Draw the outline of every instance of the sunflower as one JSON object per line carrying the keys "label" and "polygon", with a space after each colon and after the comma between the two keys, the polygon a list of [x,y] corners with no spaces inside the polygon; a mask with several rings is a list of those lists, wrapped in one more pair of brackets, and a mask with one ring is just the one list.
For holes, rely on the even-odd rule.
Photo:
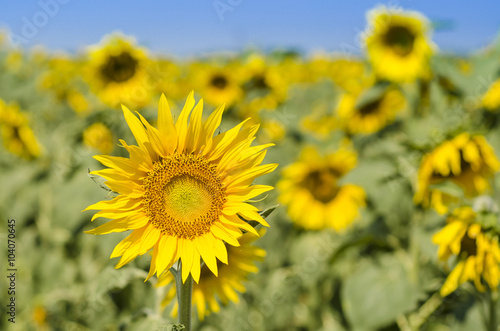
{"label": "sunflower", "polygon": [[485,94],[482,99],[482,106],[488,110],[493,111],[500,109],[500,79],[499,79],[494,82],[493,82],[488,90]]}
{"label": "sunflower", "polygon": [[208,63],[193,63],[191,66],[191,81],[194,87],[203,95],[205,100],[210,104],[215,106],[224,103],[229,107],[240,101],[243,95],[243,91],[241,86],[242,80],[241,70],[238,65],[234,64],[218,65],[212,65]]}
{"label": "sunflower", "polygon": [[47,64],[47,70],[42,74],[38,84],[39,88],[51,91],[59,101],[65,100],[69,91],[74,87],[74,79],[80,74],[79,69],[80,65],[77,61],[66,56],[55,56],[50,59]]}
{"label": "sunflower", "polygon": [[368,12],[368,18],[369,24],[365,33],[366,37],[365,41],[369,59],[377,76],[382,79],[397,82],[410,82],[420,78],[427,78],[430,72],[429,67],[429,60],[433,52],[433,47],[427,36],[430,24],[424,17],[415,12],[408,12],[389,10],[385,7]]}
{"label": "sunflower", "polygon": [[374,133],[382,129],[389,124],[393,122],[397,114],[405,108],[406,104],[405,98],[399,90],[394,87],[389,87],[377,96],[373,98],[362,100],[364,94],[347,93],[343,94],[339,102],[337,110],[337,114],[341,123],[345,130],[351,134],[359,133],[368,134]]}
{"label": "sunflower", "polygon": [[237,247],[243,230],[257,234],[253,227],[241,219],[254,220],[266,226],[267,222],[259,215],[257,208],[244,202],[273,188],[266,185],[251,185],[256,177],[272,172],[277,164],[260,165],[270,144],[266,145],[250,146],[258,129],[258,125],[248,126],[245,121],[233,128],[214,137],[215,132],[221,121],[223,105],[217,109],[202,123],[203,100],[196,105],[192,91],[174,125],[166,98],[162,95],[159,106],[158,129],[153,127],[138,113],[140,120],[122,105],[124,116],[139,146],[129,145],[124,141],[119,140],[131,157],[95,156],[97,160],[110,168],[92,172],[106,179],[106,185],[119,195],[109,201],[102,201],[90,206],[86,210],[99,210],[91,220],[102,216],[113,220],[87,232],[91,234],[102,234],[132,230],[130,234],[115,247],[110,258],[122,256],[115,268],[119,268],[152,249],[152,257],[148,279],[155,274],[159,275],[180,259],[182,263],[182,282],[186,280],[190,273],[197,283],[200,277],[200,257],[214,274],[219,274],[216,259],[227,264],[227,251],[224,242]]}
{"label": "sunflower", "polygon": [[365,192],[361,187],[351,184],[339,184],[340,179],[356,166],[357,158],[355,153],[345,150],[341,150],[322,158],[313,147],[308,147],[303,150],[298,162],[292,164],[283,171],[283,177],[277,185],[281,193],[279,198],[282,203],[288,206],[288,213],[294,222],[307,229],[318,230],[330,227],[338,231],[343,229],[350,225],[359,215],[359,209],[365,205]]}
{"label": "sunflower", "polygon": [[312,135],[318,139],[323,140],[331,136],[331,134],[337,132],[341,132],[338,130],[340,127],[339,120],[331,110],[331,106],[323,102],[317,104],[312,106],[309,114],[303,117],[300,124],[300,129],[307,134]]}
{"label": "sunflower", "polygon": [[365,65],[361,60],[351,59],[336,59],[331,62],[331,65],[328,71],[328,76],[332,79],[334,83],[344,91],[349,93],[358,94],[362,92],[367,87],[372,85],[375,81],[373,73],[370,71],[366,70]]}
{"label": "sunflower", "polygon": [[135,47],[133,40],[129,40],[119,34],[115,34],[104,38],[101,46],[94,46],[89,49],[89,61],[85,76],[91,88],[105,104],[113,108],[117,107],[121,104],[125,104],[137,107],[141,107],[147,104],[150,100],[151,86],[148,74],[146,68],[149,62],[145,50]]}
{"label": "sunflower", "polygon": [[253,55],[248,60],[244,68],[243,77],[245,78],[243,82],[246,98],[241,110],[244,116],[256,116],[260,110],[272,110],[277,108],[286,99],[289,82],[284,77],[282,72],[280,72],[278,67],[273,65],[268,65],[264,57],[259,55]]}
{"label": "sunflower", "polygon": [[19,106],[13,104],[7,105],[0,98],[0,129],[3,142],[4,145],[7,150],[16,155],[26,159],[31,159],[40,156],[40,147],[29,124],[29,120],[25,114],[21,112]]}
{"label": "sunflower", "polygon": [[420,203],[425,207],[431,206],[437,210],[441,215],[448,211],[448,205],[457,200],[454,196],[441,190],[437,187],[431,187],[447,182],[448,180],[459,186],[464,192],[466,197],[473,197],[484,192],[490,188],[489,180],[500,167],[499,161],[496,157],[492,148],[487,142],[483,136],[478,135],[472,136],[468,133],[463,133],[450,140],[444,142],[423,157],[418,174],[418,184],[417,191],[414,196],[414,203]]}
{"label": "sunflower", "polygon": [[476,287],[480,291],[484,291],[485,287],[480,279],[484,279],[492,291],[496,291],[499,284],[500,276],[500,250],[497,238],[494,238],[485,231],[481,224],[476,221],[477,217],[476,213],[469,207],[461,207],[453,211],[452,215],[448,217],[446,226],[433,236],[433,243],[439,245],[438,258],[443,261],[447,261],[452,254],[457,257],[457,264],[447,278],[440,292],[441,296],[446,296],[455,290],[463,283],[467,281],[473,281]]}
{"label": "sunflower", "polygon": [[186,81],[184,73],[185,69],[184,66],[168,58],[159,58],[151,60],[152,64],[149,74],[154,88],[154,92],[160,94],[164,91],[166,96],[169,100],[182,100],[193,88]]}
{"label": "sunflower", "polygon": [[83,135],[83,143],[87,146],[96,149],[101,153],[105,154],[109,154],[113,149],[113,139],[111,131],[102,123],[94,123],[84,130]]}
{"label": "sunflower", "polygon": [[[247,232],[239,239],[241,246],[237,247],[227,246],[227,264],[218,263],[218,267],[219,273],[217,278],[205,265],[201,268],[200,282],[193,285],[192,300],[192,304],[196,305],[199,318],[201,321],[206,316],[213,312],[218,312],[220,308],[217,297],[223,305],[227,305],[231,301],[238,304],[239,300],[237,292],[244,293],[245,289],[244,282],[247,281],[250,273],[256,273],[258,269],[255,263],[263,260],[266,254],[264,250],[253,245],[252,244],[258,237],[251,233]],[[168,286],[168,291],[162,302],[163,308],[176,298],[177,292],[173,274],[167,271],[162,274],[158,280],[157,286]],[[172,312],[173,317],[177,315],[178,303],[175,302]],[[266,232],[260,229],[259,234],[262,235]]]}

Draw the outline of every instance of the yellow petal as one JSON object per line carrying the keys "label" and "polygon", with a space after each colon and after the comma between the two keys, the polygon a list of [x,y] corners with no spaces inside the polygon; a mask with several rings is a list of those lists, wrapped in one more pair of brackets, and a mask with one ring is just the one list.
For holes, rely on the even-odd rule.
{"label": "yellow petal", "polygon": [[191,274],[193,278],[193,280],[197,283],[199,283],[200,276],[201,270],[200,255],[196,247],[193,247],[193,261],[191,269]]}
{"label": "yellow petal", "polygon": [[158,127],[160,134],[161,138],[165,143],[165,147],[168,153],[169,154],[173,153],[177,145],[177,132],[173,122],[172,115],[166,98],[163,93],[160,98],[159,106],[158,121]]}
{"label": "yellow petal", "polygon": [[212,242],[208,241],[209,237],[203,236],[199,236],[201,237],[196,238],[194,242],[195,242],[197,249],[201,256],[201,257],[210,270],[217,276],[218,274],[217,265],[214,251],[212,247]]}
{"label": "yellow petal", "polygon": [[144,282],[145,282],[152,276],[156,273],[156,263],[158,252],[158,242],[155,246],[154,244],[152,256],[150,264],[150,269],[148,275],[145,280]]}
{"label": "yellow petal", "polygon": [[125,119],[139,146],[144,150],[151,151],[147,146],[149,144],[146,132],[143,126],[137,117],[132,114],[129,109],[122,104],[122,108],[124,115]]}
{"label": "yellow petal", "polygon": [[149,224],[144,233],[140,241],[141,243],[139,251],[139,254],[142,255],[148,251],[152,247],[157,243],[160,236],[160,232],[156,227],[151,224]]}
{"label": "yellow petal", "polygon": [[177,121],[175,125],[177,133],[178,141],[177,149],[179,152],[183,152],[185,147],[187,134],[188,124],[188,119],[191,111],[195,103],[193,90],[188,96],[185,104]]}
{"label": "yellow petal", "polygon": [[137,113],[141,121],[146,128],[146,133],[150,142],[151,146],[156,153],[158,155],[164,158],[170,155],[169,150],[173,148],[168,149],[166,145],[170,142],[165,141],[165,142],[162,141],[158,130],[150,125],[147,121],[141,114]]}
{"label": "yellow petal", "polygon": [[186,280],[191,270],[193,263],[193,257],[194,253],[193,251],[194,249],[192,241],[188,239],[182,239],[182,251],[181,255],[182,265],[182,282],[184,283]]}
{"label": "yellow petal", "polygon": [[200,140],[203,133],[202,130],[203,129],[202,124],[203,100],[202,98],[194,108],[191,114],[190,119],[189,125],[187,133],[187,140],[185,149],[187,153],[192,153],[190,152],[197,151],[200,147]]}
{"label": "yellow petal", "polygon": [[108,167],[115,169],[124,173],[133,175],[138,171],[137,166],[130,159],[122,157],[111,156],[105,155],[97,155],[92,157],[102,164]]}
{"label": "yellow petal", "polygon": [[168,268],[168,269],[176,262],[178,254],[177,253],[178,249],[177,244],[178,241],[176,237],[171,236],[167,235],[163,235],[159,243],[159,247],[157,265],[157,269],[160,274]]}
{"label": "yellow petal", "polygon": [[240,246],[240,245],[237,239],[229,234],[224,228],[225,227],[218,224],[219,223],[214,223],[211,228],[211,231],[214,236],[220,239],[225,241],[233,246],[237,246],[236,247]]}

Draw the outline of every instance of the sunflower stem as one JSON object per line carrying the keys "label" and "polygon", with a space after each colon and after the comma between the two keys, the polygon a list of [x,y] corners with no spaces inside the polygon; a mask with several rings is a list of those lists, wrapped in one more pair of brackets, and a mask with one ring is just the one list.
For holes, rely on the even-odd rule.
{"label": "sunflower stem", "polygon": [[490,290],[489,293],[489,325],[488,330],[493,331],[497,331],[497,309],[496,304],[498,300],[498,293],[494,292]]}
{"label": "sunflower stem", "polygon": [[180,269],[178,272],[178,276],[176,280],[178,291],[179,313],[179,323],[185,325],[185,331],[189,331],[191,324],[192,291],[193,283],[193,277],[189,274],[185,282],[183,283]]}

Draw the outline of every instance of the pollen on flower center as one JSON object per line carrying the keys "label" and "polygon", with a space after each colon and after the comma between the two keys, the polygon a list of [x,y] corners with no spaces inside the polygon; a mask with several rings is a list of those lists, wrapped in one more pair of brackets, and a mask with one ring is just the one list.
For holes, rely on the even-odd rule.
{"label": "pollen on flower center", "polygon": [[209,232],[212,223],[218,220],[226,199],[225,190],[216,171],[216,165],[212,164],[202,156],[175,154],[155,162],[152,169],[144,180],[143,184],[145,191],[143,199],[144,209],[152,224],[164,233],[172,236],[192,239]]}
{"label": "pollen on flower center", "polygon": [[206,188],[204,183],[197,179],[188,175],[184,175],[173,179],[165,186],[165,201],[166,209],[170,211],[175,219],[186,222],[196,219],[205,214],[210,210],[212,198],[211,194]]}

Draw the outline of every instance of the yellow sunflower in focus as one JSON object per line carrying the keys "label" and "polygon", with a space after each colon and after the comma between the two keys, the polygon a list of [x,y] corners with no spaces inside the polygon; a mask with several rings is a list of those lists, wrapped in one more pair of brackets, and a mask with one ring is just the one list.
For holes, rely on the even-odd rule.
{"label": "yellow sunflower in focus", "polygon": [[163,95],[160,100],[158,118],[158,128],[153,127],[138,113],[139,119],[123,106],[124,116],[139,146],[129,145],[121,139],[121,144],[130,154],[129,158],[106,156],[94,156],[109,169],[91,172],[108,180],[104,183],[119,195],[109,201],[102,201],[90,206],[85,210],[100,210],[91,218],[104,217],[113,220],[87,232],[91,234],[102,234],[132,230],[130,234],[115,247],[110,258],[122,256],[115,268],[119,268],[152,249],[152,257],[148,279],[155,274],[160,275],[180,259],[182,263],[182,282],[190,275],[198,283],[201,270],[200,257],[212,273],[218,274],[217,260],[227,264],[227,251],[224,242],[234,246],[240,246],[241,229],[258,235],[255,229],[239,217],[268,226],[267,222],[259,215],[257,208],[244,202],[274,188],[266,185],[251,185],[257,177],[272,172],[277,164],[260,165],[270,144],[251,146],[259,125],[248,126],[246,121],[221,134],[213,136],[221,121],[224,106],[217,108],[206,120],[202,121],[203,100],[196,105],[191,91],[175,125],[166,99]]}
{"label": "yellow sunflower in focus", "polygon": [[14,104],[7,105],[3,100],[0,100],[0,129],[4,147],[10,152],[20,157],[27,159],[32,159],[38,157],[41,153],[39,144],[29,124],[27,116],[21,112],[18,106]]}
{"label": "yellow sunflower in focus", "polygon": [[492,84],[488,90],[485,94],[482,99],[482,106],[488,110],[493,111],[500,109],[500,79],[499,79],[492,83]]}
{"label": "yellow sunflower in focus", "polygon": [[354,168],[357,162],[357,157],[355,153],[345,150],[341,150],[335,153],[321,157],[314,148],[309,147],[304,149],[298,162],[289,165],[283,172],[283,177],[277,185],[280,192],[280,201],[288,207],[288,213],[294,222],[306,229],[319,230],[326,228],[332,228],[338,231],[347,228],[359,215],[359,209],[365,205],[365,192],[361,187],[351,184],[340,184],[339,182],[344,175]]}
{"label": "yellow sunflower in focus", "polygon": [[419,169],[418,176],[418,186],[414,198],[414,203],[420,203],[425,207],[433,207],[441,214],[448,212],[448,205],[456,201],[456,197],[431,186],[443,183],[447,181],[451,181],[463,189],[466,197],[473,197],[482,193],[489,189],[490,185],[489,181],[500,166],[500,162],[495,155],[494,151],[483,136],[478,135],[472,136],[468,133],[462,133],[454,138],[444,142],[438,146],[431,152],[424,156]]}
{"label": "yellow sunflower in focus", "polygon": [[433,52],[433,47],[427,36],[430,25],[428,21],[418,13],[389,10],[385,8],[380,9],[376,9],[368,13],[368,18],[369,24],[365,32],[366,36],[366,46],[369,59],[373,67],[374,71],[379,78],[395,82],[410,82],[420,78],[426,78],[430,75],[429,60]]}
{"label": "yellow sunflower in focus", "polygon": [[148,63],[148,59],[145,50],[134,46],[133,40],[128,40],[119,34],[115,34],[104,39],[101,46],[94,46],[89,51],[89,61],[86,73],[86,78],[89,83],[90,87],[106,105],[115,108],[121,104],[125,104],[136,107],[141,107],[147,104],[150,100],[151,92],[151,86],[146,68]]}
{"label": "yellow sunflower in focus", "polygon": [[87,128],[83,133],[83,143],[87,146],[96,149],[101,153],[105,154],[109,154],[113,149],[113,137],[111,131],[102,123],[94,123]]}
{"label": "yellow sunflower in focus", "polygon": [[[193,284],[192,297],[192,304],[196,305],[199,319],[202,320],[209,314],[220,310],[218,299],[223,305],[227,305],[231,301],[238,304],[239,300],[237,292],[244,293],[246,287],[242,284],[248,280],[249,273],[256,273],[258,269],[255,263],[263,260],[266,254],[264,250],[253,245],[252,244],[258,237],[251,233],[247,232],[239,239],[241,246],[237,247],[227,246],[227,264],[218,263],[218,267],[219,273],[217,278],[205,265],[201,268],[200,282],[197,284]],[[177,315],[178,305],[176,298],[177,292],[173,274],[167,271],[160,276],[158,280],[157,286],[169,286],[168,291],[162,302],[162,307],[167,306],[172,300],[176,300],[172,312],[173,317]],[[262,235],[266,232],[261,229],[258,234]]]}
{"label": "yellow sunflower in focus", "polygon": [[242,77],[240,67],[234,64],[220,65],[212,65],[208,63],[192,63],[191,68],[192,77],[191,79],[193,86],[203,95],[205,100],[210,104],[216,106],[224,103],[229,107],[240,101],[243,95],[243,91],[241,86],[242,82]]}
{"label": "yellow sunflower in focus", "polygon": [[438,256],[440,260],[447,261],[453,254],[457,259],[457,264],[447,278],[440,292],[443,297],[453,292],[463,283],[472,280],[479,291],[484,291],[485,287],[482,282],[482,278],[492,290],[496,291],[499,284],[500,276],[500,250],[497,237],[494,239],[486,233],[479,223],[476,222],[476,213],[469,207],[462,207],[453,211],[452,215],[447,220],[447,225],[441,230],[433,236],[433,242],[439,246]]}
{"label": "yellow sunflower in focus", "polygon": [[375,133],[394,121],[397,114],[403,110],[406,106],[405,98],[399,90],[393,87],[389,87],[377,97],[366,100],[361,100],[364,94],[345,93],[341,98],[337,110],[337,115],[345,130],[351,134],[361,133],[366,134]]}

